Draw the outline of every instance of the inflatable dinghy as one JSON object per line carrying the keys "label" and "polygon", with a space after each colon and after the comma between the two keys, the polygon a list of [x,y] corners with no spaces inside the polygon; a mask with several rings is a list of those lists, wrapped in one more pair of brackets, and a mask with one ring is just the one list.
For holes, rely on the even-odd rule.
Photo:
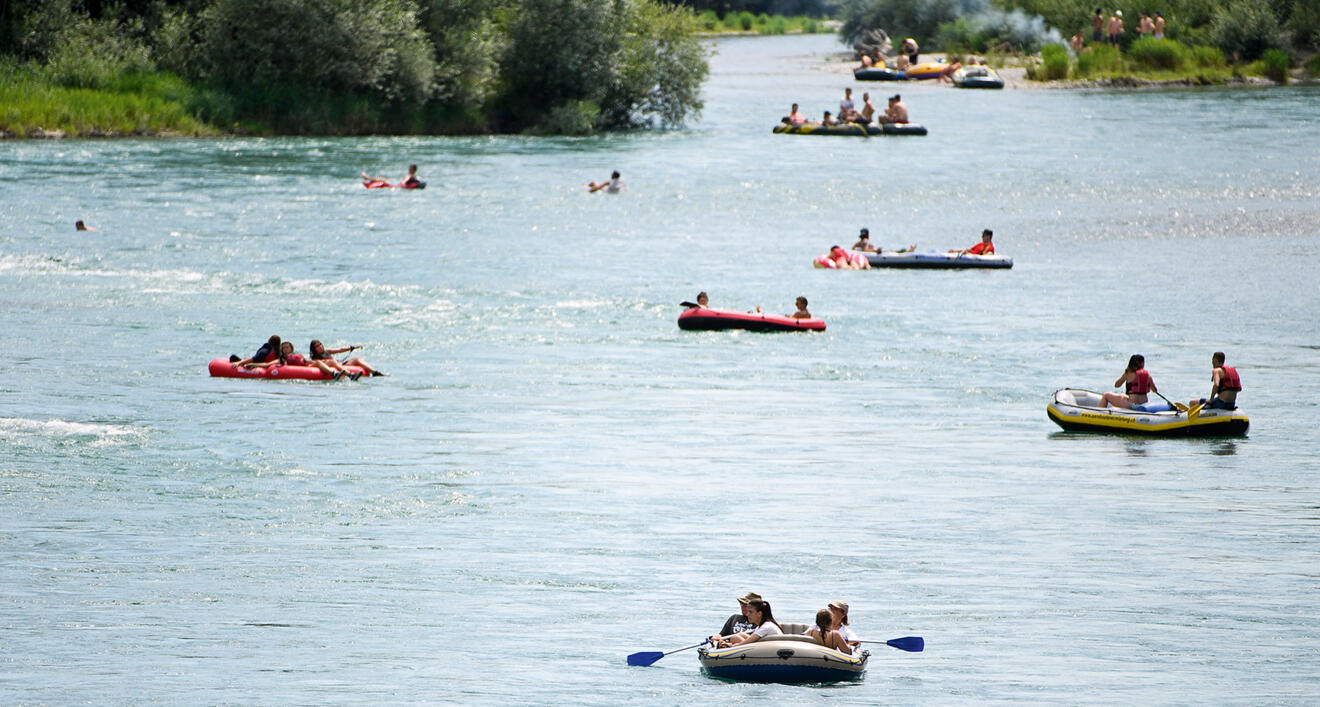
{"label": "inflatable dinghy", "polygon": [[857,123],[846,123],[830,126],[825,126],[818,123],[809,123],[793,126],[782,123],[774,127],[773,132],[777,134],[841,136],[855,136],[859,137],[888,135],[899,136],[924,136],[928,134],[927,128],[919,124],[911,123],[884,123],[877,125],[865,125]]}
{"label": "inflatable dinghy", "polygon": [[1228,436],[1245,436],[1249,427],[1249,418],[1236,409],[1228,410],[1203,408],[1186,411],[1172,409],[1166,403],[1158,402],[1149,403],[1139,410],[1101,407],[1102,395],[1092,391],[1077,389],[1060,389],[1054,393],[1047,407],[1047,416],[1064,430],[1177,437]]}
{"label": "inflatable dinghy", "polygon": [[965,253],[949,253],[941,252],[915,253],[883,252],[865,254],[872,268],[944,269],[997,268],[1012,268],[1013,262],[1011,257],[996,255],[976,255]]}
{"label": "inflatable dinghy", "polygon": [[409,184],[404,183],[392,184],[384,180],[365,180],[362,185],[368,189],[396,188],[405,189],[425,189],[426,183],[419,180]]}
{"label": "inflatable dinghy", "polygon": [[826,329],[825,321],[816,318],[800,319],[773,314],[739,312],[698,307],[692,307],[681,313],[677,321],[681,330],[722,330],[739,329],[760,332],[801,331],[822,331]]}
{"label": "inflatable dinghy", "polygon": [[747,682],[799,684],[810,683],[826,683],[858,680],[862,678],[870,655],[869,651],[854,648],[851,655],[826,648],[818,643],[814,638],[790,631],[806,624],[784,624],[786,633],[762,638],[753,643],[724,648],[702,647],[698,649],[698,658],[704,672],[712,677]]}

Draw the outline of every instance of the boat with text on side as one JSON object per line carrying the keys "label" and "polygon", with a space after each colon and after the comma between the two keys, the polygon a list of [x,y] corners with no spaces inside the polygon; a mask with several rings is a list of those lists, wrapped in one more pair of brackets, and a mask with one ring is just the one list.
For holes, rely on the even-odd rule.
{"label": "boat with text on side", "polygon": [[773,132],[777,134],[844,136],[866,137],[873,136],[923,136],[928,134],[927,128],[919,124],[911,123],[882,123],[878,125],[865,125],[857,123],[844,123],[828,126],[817,123],[808,123],[800,125],[781,124],[774,127]]}
{"label": "boat with text on side", "polygon": [[685,330],[745,330],[759,332],[802,331],[823,331],[827,328],[825,322],[819,318],[801,319],[781,315],[752,312],[739,312],[698,307],[690,307],[678,317],[679,328]]}
{"label": "boat with text on side", "polygon": [[1012,257],[997,255],[977,255],[955,251],[947,252],[914,253],[910,252],[887,252],[867,253],[866,256],[872,268],[939,269],[1012,269],[1013,263]]}
{"label": "boat with text on side", "polygon": [[743,682],[803,684],[854,681],[862,678],[870,656],[869,650],[854,649],[851,655],[823,647],[816,639],[802,634],[808,625],[786,623],[781,626],[786,633],[761,638],[755,642],[724,648],[716,648],[704,645],[698,649],[698,658],[704,672],[712,677]]}
{"label": "boat with text on side", "polygon": [[1093,391],[1066,388],[1055,391],[1047,405],[1047,416],[1065,431],[1078,431],[1175,437],[1246,436],[1250,423],[1248,417],[1237,409],[1230,410],[1205,408],[1177,409],[1162,403],[1148,404],[1141,409],[1123,409],[1104,406],[1102,394]]}

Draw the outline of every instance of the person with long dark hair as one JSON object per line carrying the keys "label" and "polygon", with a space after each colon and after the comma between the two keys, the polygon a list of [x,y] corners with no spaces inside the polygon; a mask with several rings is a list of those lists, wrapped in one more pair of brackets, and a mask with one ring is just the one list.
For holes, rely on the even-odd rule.
{"label": "person with long dark hair", "polygon": [[834,618],[829,608],[819,610],[816,615],[816,625],[806,630],[805,635],[814,638],[823,646],[850,655],[853,649],[838,631],[830,628]]}
{"label": "person with long dark hair", "polygon": [[1145,366],[1144,356],[1136,353],[1130,357],[1128,364],[1123,373],[1114,383],[1114,387],[1125,386],[1124,394],[1109,392],[1104,393],[1099,407],[1106,407],[1111,406],[1123,409],[1134,409],[1147,402],[1149,393],[1158,393],[1157,388]]}
{"label": "person with long dark hair", "polygon": [[748,620],[756,626],[754,630],[737,634],[715,642],[716,647],[722,647],[733,646],[756,642],[764,637],[782,634],[782,630],[775,620],[769,603],[762,600],[749,602],[746,607],[745,614]]}

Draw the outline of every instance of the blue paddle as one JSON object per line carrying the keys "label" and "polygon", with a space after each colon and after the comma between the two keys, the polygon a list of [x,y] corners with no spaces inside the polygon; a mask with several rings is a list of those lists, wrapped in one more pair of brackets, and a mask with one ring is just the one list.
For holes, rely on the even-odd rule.
{"label": "blue paddle", "polygon": [[858,641],[861,643],[882,643],[901,650],[911,652],[920,652],[924,650],[924,638],[917,636],[909,636],[885,641],[867,640]]}
{"label": "blue paddle", "polygon": [[670,654],[687,650],[706,644],[709,639],[699,643],[672,650],[667,652],[638,652],[627,656],[627,664],[631,666],[648,666],[653,664],[662,658]]}

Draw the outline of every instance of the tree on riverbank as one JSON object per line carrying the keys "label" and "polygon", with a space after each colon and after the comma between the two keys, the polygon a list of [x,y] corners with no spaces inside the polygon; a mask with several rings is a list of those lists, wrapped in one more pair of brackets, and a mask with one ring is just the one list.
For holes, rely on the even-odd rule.
{"label": "tree on riverbank", "polygon": [[[693,11],[650,0],[139,0],[16,0],[0,9],[0,69],[10,68],[6,95],[64,95],[49,89],[78,89],[109,94],[131,93],[137,83],[169,84],[166,72],[182,77],[169,97],[193,116],[225,129],[324,134],[485,132],[586,133],[657,125],[680,126],[700,111],[699,89],[707,74],[705,52],[693,35],[696,26]],[[2,123],[14,116],[0,116],[0,131],[24,132]]]}

